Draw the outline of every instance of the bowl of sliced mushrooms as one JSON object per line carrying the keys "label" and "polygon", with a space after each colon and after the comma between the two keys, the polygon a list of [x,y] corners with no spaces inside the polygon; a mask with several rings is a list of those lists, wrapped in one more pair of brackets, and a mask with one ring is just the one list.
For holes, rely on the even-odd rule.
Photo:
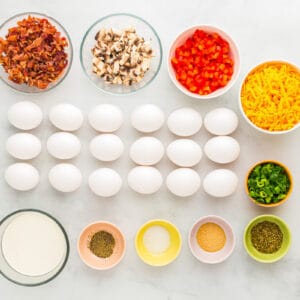
{"label": "bowl of sliced mushrooms", "polygon": [[162,48],[160,40],[156,32],[151,25],[139,17],[129,14],[112,14],[98,20],[89,28],[85,35],[81,44],[80,57],[82,67],[85,73],[95,86],[107,93],[118,95],[133,93],[148,85],[156,76],[159,72],[162,60]]}

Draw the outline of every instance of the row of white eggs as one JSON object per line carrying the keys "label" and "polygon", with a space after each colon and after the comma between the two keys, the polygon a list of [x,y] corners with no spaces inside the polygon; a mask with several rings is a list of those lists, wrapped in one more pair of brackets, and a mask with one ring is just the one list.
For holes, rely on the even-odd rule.
{"label": "row of white eggs", "polygon": [[[172,112],[167,119],[167,125],[170,131],[177,136],[186,137],[196,134],[200,129],[204,123],[205,128],[211,133],[215,135],[228,135],[235,131],[238,125],[238,118],[234,111],[227,108],[218,108],[211,111],[206,114],[203,123],[202,119],[201,114],[193,108],[183,107]],[[91,126],[97,131],[105,133],[109,133],[117,131],[121,126],[123,122],[123,113],[119,107],[111,104],[100,104],[91,111],[88,116],[88,120]],[[43,114],[40,108],[32,102],[26,101],[15,103],[8,111],[8,119],[11,124],[17,128],[23,130],[31,130],[39,126],[43,118]],[[144,133],[151,133],[160,129],[166,120],[163,112],[158,106],[151,104],[145,104],[134,109],[131,115],[131,124],[137,130]],[[49,120],[54,126],[63,131],[76,131],[82,126],[84,118],[80,109],[73,105],[65,103],[61,103],[53,107],[49,113]]]}
{"label": "row of white eggs", "polygon": [[[142,165],[131,170],[128,175],[128,184],[135,191],[144,194],[150,194],[156,192],[162,184],[163,180],[159,171],[152,167],[147,167],[160,161],[164,154],[164,148],[161,142],[153,137],[143,137],[132,144],[129,155],[136,164]],[[171,113],[167,121],[167,125],[171,132],[179,136],[186,137],[193,135],[199,131],[202,125],[202,117],[197,111],[191,108],[181,108]],[[122,125],[123,119],[122,111],[116,106],[108,104],[101,104],[92,110],[88,117],[90,125],[98,131],[108,133],[116,131]],[[181,167],[188,167],[193,166],[201,160],[202,154],[201,147],[194,141],[187,139],[179,139],[172,142],[167,148],[167,155],[171,161]],[[167,186],[172,193],[183,197],[192,195],[200,188],[201,182],[198,172],[187,168],[180,168],[171,172],[166,179]],[[30,102],[19,102],[11,107],[8,114],[9,121],[16,127],[25,130],[29,130],[38,126],[42,120],[42,113],[38,106]],[[131,122],[133,127],[142,132],[148,133],[153,132],[161,128],[164,122],[164,114],[156,105],[146,104],[135,109],[131,116]],[[80,186],[82,179],[80,171],[74,166],[70,164],[58,164],[49,171],[49,180],[52,186],[61,192],[70,192],[75,190]],[[75,135],[67,132],[58,132],[49,137],[47,144],[48,152],[55,157],[61,159],[68,159],[77,156],[81,149],[81,143]],[[239,154],[239,145],[232,137],[221,136],[210,139],[205,146],[204,151],[209,158],[216,162],[227,163],[236,159]],[[93,156],[102,161],[112,161],[120,157],[124,149],[124,145],[120,138],[112,134],[102,134],[95,137],[90,144],[90,150]],[[114,170],[102,167],[89,176],[89,185],[96,194],[106,197],[112,196],[118,192],[122,184],[122,179]],[[49,117],[52,124],[61,130],[74,131],[82,127],[83,119],[81,111],[73,105],[67,104],[59,104],[50,110]],[[7,150],[13,156],[20,159],[32,159],[41,152],[41,144],[38,138],[28,133],[17,133],[9,138],[7,142]],[[203,184],[205,191],[209,194],[222,197],[226,196],[234,191],[237,180],[233,172],[228,170],[220,169],[212,172],[204,178]],[[38,183],[39,177],[37,170],[29,164],[18,163],[8,167],[5,177],[9,185],[19,190],[30,190]],[[230,134],[236,129],[238,121],[234,112],[225,108],[221,108],[212,111],[205,116],[204,124],[208,131],[214,134]],[[211,188],[219,185],[218,178],[229,183],[220,190],[220,195],[215,195]],[[27,178],[21,178],[25,174]]]}
{"label": "row of white eggs", "polygon": [[[169,144],[166,149],[166,154],[170,161],[180,167],[192,167],[198,164],[202,157],[202,150],[200,145],[193,140],[189,139],[185,139],[176,139]],[[130,148],[129,154],[131,158],[136,164],[148,166],[157,164],[162,158],[165,152],[163,144],[156,137],[142,137],[133,143]],[[204,147],[204,152],[209,159],[216,163],[225,164],[233,162],[238,158],[240,151],[239,143],[233,138],[229,136],[217,136],[219,137],[214,137],[208,140]],[[102,148],[103,152],[105,148],[103,144]]]}
{"label": "row of white eggs", "polygon": [[[195,170],[188,168],[178,168],[169,173],[166,179],[166,185],[170,192],[179,197],[186,197],[194,195],[199,189],[201,185],[201,180],[199,175]],[[163,182],[163,178],[161,174],[156,168],[149,166],[138,166],[130,170],[127,178],[129,187],[136,192],[142,194],[153,194],[159,190]],[[206,175],[203,181],[203,187],[206,193],[215,197],[227,197],[234,193],[238,184],[238,179],[235,173],[227,169],[216,169]],[[52,167],[48,174],[49,181],[52,187],[61,192],[72,192],[78,189],[82,182],[82,176],[80,170],[72,164],[66,163],[61,163]],[[116,195],[120,190],[122,186],[122,178],[115,170],[108,168],[99,168],[89,175],[88,182],[90,188],[96,195],[104,197],[110,197]],[[5,172],[5,179],[9,186],[20,191],[28,191],[36,187],[39,181],[39,173],[36,168],[27,163],[16,163],[9,166]]]}
{"label": "row of white eggs", "polygon": [[[197,165],[200,161],[202,157],[202,150],[199,144],[190,139],[176,139],[167,146],[166,151],[167,157],[176,165],[182,167],[191,167]],[[147,136],[140,138],[133,143],[130,148],[129,155],[134,162],[139,165],[155,165],[161,160],[165,152],[164,146],[160,140],[154,137]],[[208,140],[204,147],[204,152],[208,158],[217,163],[225,164],[235,161],[239,155],[240,151],[239,143],[234,138],[227,136],[217,136]],[[23,133],[17,133],[9,137],[6,143],[6,148],[9,154],[17,159],[26,160],[32,159],[38,156],[41,151],[41,141],[33,134],[21,132]],[[56,132],[49,137],[47,141],[47,149],[50,155],[58,159],[70,159],[75,157],[81,152],[81,142],[74,134],[67,132]],[[113,161],[119,158],[123,153],[124,149],[124,145],[121,139],[115,134],[100,134],[93,138],[90,143],[89,148],[92,155],[97,159],[101,161]]]}

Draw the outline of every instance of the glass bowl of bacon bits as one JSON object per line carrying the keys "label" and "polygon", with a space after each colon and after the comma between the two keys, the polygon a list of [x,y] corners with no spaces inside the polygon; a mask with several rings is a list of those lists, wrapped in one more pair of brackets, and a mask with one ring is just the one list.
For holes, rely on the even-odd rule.
{"label": "glass bowl of bacon bits", "polygon": [[239,74],[240,66],[240,62],[238,49],[232,38],[223,31],[213,26],[200,25],[188,29],[179,34],[170,47],[168,59],[168,69],[170,77],[177,88],[185,94],[191,97],[199,99],[209,99],[221,96],[231,88],[235,82]]}
{"label": "glass bowl of bacon bits", "polygon": [[37,93],[49,90],[55,87],[65,78],[69,71],[71,65],[73,53],[70,38],[65,29],[54,19],[44,14],[27,12],[19,14],[12,17],[3,23],[0,27],[0,78],[9,86],[18,91],[26,93]]}

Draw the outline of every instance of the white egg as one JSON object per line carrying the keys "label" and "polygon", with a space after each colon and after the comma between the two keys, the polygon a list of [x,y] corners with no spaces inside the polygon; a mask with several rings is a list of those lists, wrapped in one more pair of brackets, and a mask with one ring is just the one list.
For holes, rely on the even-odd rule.
{"label": "white egg", "polygon": [[217,169],[207,174],[203,181],[203,187],[206,193],[212,196],[217,197],[226,197],[232,195],[235,191],[237,187],[238,183],[238,178],[236,174],[232,171],[227,169]]}
{"label": "white egg", "polygon": [[77,107],[71,104],[65,103],[61,103],[51,108],[51,109],[49,113],[49,118],[52,124],[59,129],[65,131],[75,131],[79,129],[82,125],[83,123],[83,115],[80,109]]}
{"label": "white egg", "polygon": [[89,177],[88,182],[90,189],[97,195],[103,197],[111,197],[117,194],[120,190],[122,186],[122,180],[120,176],[117,172],[112,169],[108,168],[102,168],[95,170]]}
{"label": "white egg", "polygon": [[43,114],[39,106],[32,102],[28,101],[23,101],[15,104],[10,107],[8,111],[8,119],[11,124],[15,127],[22,130],[31,130],[39,126],[42,121],[43,117]]}
{"label": "white egg", "polygon": [[35,136],[29,133],[16,133],[8,138],[6,144],[6,149],[9,154],[15,158],[23,160],[27,160],[32,159],[36,157],[40,154],[41,150],[41,141]]}
{"label": "white egg", "polygon": [[79,154],[81,150],[81,144],[79,140],[74,134],[67,132],[56,132],[49,137],[47,141],[47,150],[49,154],[58,159],[69,159],[73,158]]}
{"label": "white egg", "polygon": [[148,166],[139,166],[132,169],[131,170],[128,174],[128,183],[129,187],[138,193],[143,194],[152,194],[158,191],[162,185],[163,179],[161,174],[156,168]]}
{"label": "white egg", "polygon": [[123,114],[120,108],[117,106],[110,104],[101,104],[97,106],[89,113],[88,118],[90,125],[97,131],[101,132],[110,133],[118,130],[121,126],[123,122]]}
{"label": "white egg", "polygon": [[164,154],[164,147],[160,140],[156,138],[152,137],[142,137],[134,142],[131,146],[130,151],[130,156],[131,158],[136,164],[141,165],[153,165],[158,163],[162,158]]}
{"label": "white egg", "polygon": [[92,155],[97,159],[101,161],[107,161],[105,162],[113,161],[119,158],[123,153],[124,149],[124,145],[122,141],[117,135],[111,134],[102,134],[95,137],[91,140],[89,148]]}
{"label": "white egg", "polygon": [[20,191],[28,191],[36,187],[39,181],[39,173],[36,168],[31,165],[27,163],[16,163],[11,165],[6,169],[4,177],[8,185],[14,189]]}
{"label": "white egg", "polygon": [[177,196],[182,197],[186,197],[194,195],[199,189],[201,185],[201,181],[200,177],[196,171],[192,169],[188,168],[180,168],[174,170],[167,176],[166,181],[167,188],[168,188],[170,192]]}
{"label": "white egg", "polygon": [[204,125],[208,132],[215,135],[229,135],[235,131],[238,125],[238,118],[236,114],[233,110],[223,107],[212,110],[205,115],[204,121]]}
{"label": "white egg", "polygon": [[202,125],[202,118],[199,112],[192,108],[187,107],[183,107],[172,112],[169,116],[167,122],[168,127],[170,131],[174,134],[178,136],[186,137],[191,136],[197,133],[200,129]]}
{"label": "white egg", "polygon": [[163,126],[165,119],[163,111],[157,106],[152,104],[146,104],[136,107],[131,115],[131,123],[134,128],[139,131],[145,133],[150,133],[154,132],[158,130]]}
{"label": "white egg", "polygon": [[202,157],[202,151],[200,146],[194,141],[190,139],[177,139],[169,144],[166,151],[167,155],[171,162],[181,167],[190,167],[194,166],[199,163]]}
{"label": "white egg", "polygon": [[207,142],[204,147],[204,151],[208,158],[214,162],[224,164],[232,162],[238,158],[240,151],[240,147],[238,142],[233,138],[229,136],[217,136],[219,137],[214,137],[207,141]]}
{"label": "white egg", "polygon": [[80,170],[75,166],[71,164],[66,163],[62,163],[54,166],[50,169],[48,176],[49,181],[52,187],[57,190],[61,192],[72,192],[76,190],[80,187],[82,180],[82,176]]}

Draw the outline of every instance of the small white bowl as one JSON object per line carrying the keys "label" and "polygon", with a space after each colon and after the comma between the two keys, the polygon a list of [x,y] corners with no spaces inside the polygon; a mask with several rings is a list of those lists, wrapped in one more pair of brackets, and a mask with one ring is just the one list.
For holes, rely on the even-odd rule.
{"label": "small white bowl", "polygon": [[257,130],[262,133],[265,133],[271,135],[280,135],[285,134],[291,132],[295,130],[300,127],[300,122],[293,127],[287,130],[277,131],[271,131],[261,128],[253,123],[248,117],[244,111],[242,104],[241,97],[242,88],[245,81],[249,75],[257,69],[260,68],[265,65],[274,64],[286,64],[297,70],[300,72],[299,68],[294,64],[286,61],[280,60],[276,60],[272,61],[265,61],[257,65],[249,70],[244,77],[241,83],[240,89],[239,92],[239,108],[242,115],[248,124],[253,128]]}
{"label": "small white bowl", "polygon": [[[178,35],[174,42],[172,44],[169,51],[168,56],[168,72],[171,79],[177,88],[185,94],[191,97],[198,99],[210,99],[218,97],[222,95],[228,91],[233,85],[237,79],[240,71],[240,61],[239,52],[237,46],[233,40],[230,36],[220,29],[212,26],[206,25],[198,25],[200,26],[195,26],[187,29]],[[234,62],[234,71],[231,79],[226,86],[215,91],[207,95],[201,95],[191,92],[180,83],[176,78],[175,72],[171,62],[172,57],[174,57],[175,52],[176,48],[185,43],[188,38],[192,36],[196,29],[199,29],[209,33],[216,33],[229,43],[231,51],[232,58]]]}
{"label": "small white bowl", "polygon": [[[235,237],[231,225],[224,219],[218,216],[214,215],[210,215],[199,218],[194,224],[190,230],[188,243],[191,251],[195,258],[204,263],[211,264],[215,264],[220,263],[226,260],[232,253],[235,247]],[[214,223],[220,226],[224,231],[226,238],[226,242],[223,248],[216,252],[208,252],[202,249],[198,244],[196,236],[199,229],[203,224],[210,223],[208,222]]]}

